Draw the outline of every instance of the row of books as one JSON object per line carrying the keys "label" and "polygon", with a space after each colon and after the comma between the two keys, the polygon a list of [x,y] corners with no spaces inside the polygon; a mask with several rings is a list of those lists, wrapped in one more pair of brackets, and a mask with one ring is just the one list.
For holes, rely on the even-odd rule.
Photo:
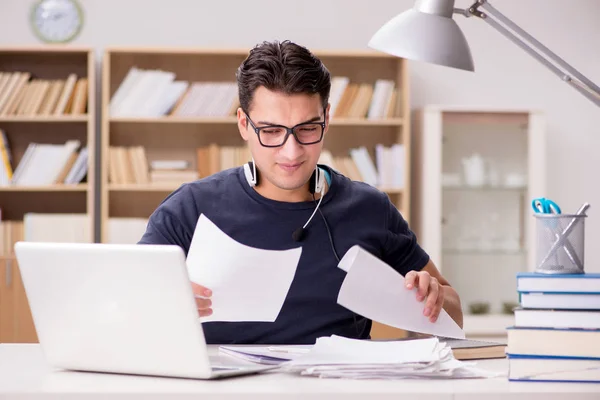
{"label": "row of books", "polygon": [[337,118],[356,118],[379,119],[396,117],[398,113],[397,110],[400,102],[399,91],[393,80],[383,79],[377,79],[374,84],[368,83],[359,83],[351,81],[348,77],[342,76],[334,76],[331,81],[330,100],[330,115]]}
{"label": "row of books", "polygon": [[[111,117],[154,117],[163,116],[206,117],[222,117],[235,115],[239,102],[236,82],[221,82],[203,81],[199,82],[178,80],[174,72],[157,69],[146,69],[131,67],[111,97],[109,109]],[[393,80],[379,79],[372,83],[358,83],[345,76],[334,76],[331,81],[330,100],[331,106],[330,115],[340,118],[359,118],[378,119],[396,117],[399,100],[399,90]]]}
{"label": "row of books", "polygon": [[169,115],[191,117],[222,117],[234,115],[239,105],[236,82],[197,82],[181,80],[177,80],[175,73],[158,69],[143,69],[136,67],[131,67],[111,98],[109,108],[110,117],[155,117]]}
{"label": "row of books", "polygon": [[349,149],[349,155],[335,156],[327,149],[322,150],[319,163],[327,165],[338,171],[352,180],[365,182],[375,187],[401,189],[405,187],[406,156],[404,144],[395,144],[391,146],[385,146],[382,144],[375,145],[375,159],[373,159],[365,146]]}
{"label": "row of books", "polygon": [[25,213],[22,220],[0,220],[0,257],[7,257],[14,256],[14,244],[19,241],[54,242],[85,243],[89,243],[93,242],[92,232],[90,228],[90,219],[88,215],[83,213]]}
{"label": "row of books", "polygon": [[589,273],[581,274],[561,274],[521,273],[517,276],[517,288],[520,299],[520,307],[515,310],[515,324],[507,329],[508,342],[506,351],[509,361],[509,379],[517,381],[549,381],[600,382],[600,274]]}
{"label": "row of books", "polygon": [[86,113],[88,102],[88,77],[79,77],[73,73],[69,74],[65,79],[44,79],[36,78],[29,72],[15,71],[17,72],[0,72],[0,116],[12,116],[16,115],[27,116],[49,116],[72,115],[82,115]]}
{"label": "row of books", "polygon": [[247,146],[220,146],[215,143],[196,149],[196,157],[195,164],[189,160],[181,159],[157,159],[149,160],[146,150],[143,146],[110,146],[109,151],[109,182],[117,184],[147,184],[160,183],[180,184],[208,176],[220,171],[242,165],[250,160],[251,156]]}
{"label": "row of books", "polygon": [[[146,150],[143,146],[111,146],[109,158],[109,182],[118,184],[184,183],[209,176],[220,171],[240,166],[252,159],[247,146],[221,146],[213,143],[196,149],[195,166],[192,161],[184,159],[159,159],[149,161]],[[351,149],[348,156],[334,156],[328,149],[323,150],[318,163],[327,165],[353,180],[367,183],[375,187],[380,187],[400,189],[404,187],[405,181],[405,150],[403,145],[399,144],[388,146],[378,144],[375,149],[376,158],[374,162],[365,146]]]}
{"label": "row of books", "polygon": [[88,169],[88,152],[87,147],[81,148],[80,140],[68,140],[63,144],[29,143],[19,163],[14,167],[14,159],[11,154],[10,146],[4,131],[0,130],[0,186],[16,185],[23,186],[31,186],[61,184],[76,184],[81,182],[86,176]]}

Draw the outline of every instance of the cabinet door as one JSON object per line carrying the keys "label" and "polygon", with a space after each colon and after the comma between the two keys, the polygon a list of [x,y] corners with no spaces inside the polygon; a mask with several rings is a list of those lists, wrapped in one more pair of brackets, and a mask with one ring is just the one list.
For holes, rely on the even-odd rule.
{"label": "cabinet door", "polygon": [[15,336],[15,322],[16,318],[15,313],[15,303],[14,298],[15,286],[14,271],[15,269],[11,258],[0,257],[0,343],[9,343],[14,342]]}
{"label": "cabinet door", "polygon": [[9,343],[37,343],[38,341],[29,306],[21,277],[19,271],[16,259],[13,257],[0,259],[0,342]]}
{"label": "cabinet door", "polygon": [[38,341],[37,335],[33,321],[31,312],[27,297],[16,259],[12,259],[14,282],[14,301],[16,321],[15,322],[15,341],[21,343],[37,343]]}

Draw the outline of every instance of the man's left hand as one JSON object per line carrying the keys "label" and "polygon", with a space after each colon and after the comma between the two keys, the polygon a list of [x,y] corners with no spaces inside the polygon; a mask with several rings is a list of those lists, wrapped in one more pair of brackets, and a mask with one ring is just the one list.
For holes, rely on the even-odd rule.
{"label": "man's left hand", "polygon": [[407,289],[417,288],[416,295],[418,301],[422,301],[426,300],[425,307],[423,313],[432,322],[436,321],[442,309],[444,302],[444,288],[435,277],[431,276],[427,271],[409,271],[405,277],[405,284]]}

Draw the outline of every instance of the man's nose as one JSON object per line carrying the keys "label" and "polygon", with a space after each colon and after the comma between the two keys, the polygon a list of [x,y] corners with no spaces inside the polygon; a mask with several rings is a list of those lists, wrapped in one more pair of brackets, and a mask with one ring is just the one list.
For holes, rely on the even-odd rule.
{"label": "man's nose", "polygon": [[303,145],[299,144],[293,134],[290,134],[284,144],[280,149],[280,153],[288,159],[293,160],[297,159],[300,155],[304,152]]}

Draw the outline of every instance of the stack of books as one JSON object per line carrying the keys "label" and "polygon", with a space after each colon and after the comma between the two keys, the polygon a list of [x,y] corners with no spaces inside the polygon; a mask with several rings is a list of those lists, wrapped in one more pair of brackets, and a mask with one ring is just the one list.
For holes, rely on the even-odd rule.
{"label": "stack of books", "polygon": [[600,382],[600,274],[587,273],[583,274],[560,274],[522,273],[517,275],[517,288],[520,299],[520,308],[515,310],[515,325],[508,328],[508,341],[507,352],[509,360],[509,380],[524,381]]}
{"label": "stack of books", "polygon": [[199,176],[196,170],[192,168],[189,161],[180,159],[174,159],[172,160],[153,160],[150,164],[150,172],[149,174],[151,183],[166,184],[173,184],[178,185],[197,180]]}

